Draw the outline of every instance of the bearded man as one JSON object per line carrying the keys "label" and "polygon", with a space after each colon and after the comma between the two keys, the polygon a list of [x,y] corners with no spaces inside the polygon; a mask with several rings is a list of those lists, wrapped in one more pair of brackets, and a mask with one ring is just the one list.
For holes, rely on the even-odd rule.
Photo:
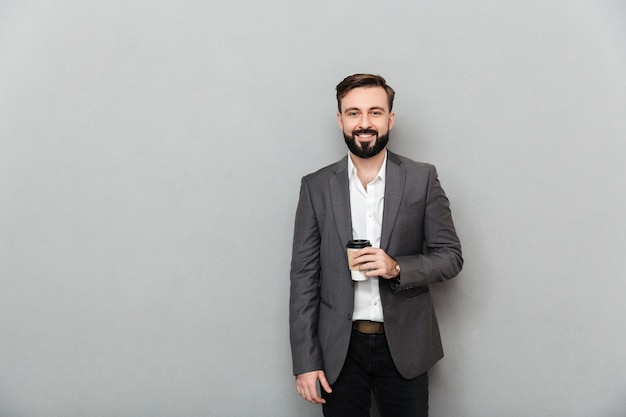
{"label": "bearded man", "polygon": [[[337,87],[338,120],[349,154],[339,161],[303,178],[295,221],[291,269],[290,310],[290,335],[294,374],[298,393],[310,403],[321,404],[326,417],[370,416],[372,391],[381,417],[428,416],[428,371],[443,355],[440,335],[428,285],[454,278],[460,271],[463,263],[460,243],[453,224],[449,202],[439,182],[434,165],[416,162],[387,150],[390,132],[394,125],[393,103],[395,92],[381,76],[369,74],[356,74],[345,78]],[[372,245],[356,251],[352,265],[347,264],[346,245],[351,239],[368,239]],[[367,279],[352,281],[349,266],[364,272]]]}

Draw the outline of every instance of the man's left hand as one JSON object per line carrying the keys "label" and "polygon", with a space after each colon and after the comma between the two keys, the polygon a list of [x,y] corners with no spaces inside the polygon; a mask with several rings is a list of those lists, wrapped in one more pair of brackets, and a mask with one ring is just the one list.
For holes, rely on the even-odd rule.
{"label": "man's left hand", "polygon": [[392,279],[398,277],[398,272],[396,268],[396,261],[380,248],[366,247],[355,252],[354,257],[354,265],[359,267],[359,270],[364,271],[366,276],[371,277],[377,276],[386,279]]}

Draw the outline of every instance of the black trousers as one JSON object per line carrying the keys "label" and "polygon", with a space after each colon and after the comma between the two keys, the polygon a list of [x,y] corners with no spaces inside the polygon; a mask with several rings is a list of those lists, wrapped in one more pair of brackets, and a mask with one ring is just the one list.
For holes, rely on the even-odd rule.
{"label": "black trousers", "polygon": [[353,330],[347,358],[338,379],[332,386],[332,394],[327,394],[322,390],[323,398],[327,401],[323,406],[324,417],[370,417],[371,399],[372,391],[381,417],[428,417],[428,377],[427,372],[414,379],[408,380],[402,377],[398,372],[393,362],[388,346],[385,334],[363,334]]}

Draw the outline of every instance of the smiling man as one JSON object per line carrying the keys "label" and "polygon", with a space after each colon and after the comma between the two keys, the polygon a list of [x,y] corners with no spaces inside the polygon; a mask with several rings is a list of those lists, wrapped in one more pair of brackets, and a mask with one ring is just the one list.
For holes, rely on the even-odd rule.
{"label": "smiling man", "polygon": [[[389,132],[393,126],[395,115],[390,109],[386,90],[382,88],[356,88],[349,91],[340,101],[344,108],[340,107],[337,116],[339,125],[343,131],[344,138],[350,152],[359,159],[367,159],[379,155],[386,146],[389,139]],[[372,107],[358,107],[364,105],[371,105]],[[384,158],[384,154],[378,157]]]}
{"label": "smiling man", "polygon": [[[453,224],[449,203],[441,186],[434,166],[416,162],[388,151],[387,146],[395,118],[393,111],[394,91],[380,75],[356,74],[346,78],[337,86],[338,122],[348,149],[348,156],[302,179],[295,224],[291,270],[290,315],[290,334],[294,374],[298,393],[313,404],[321,404],[326,417],[369,416],[372,391],[382,417],[428,416],[428,371],[444,354],[428,285],[454,278],[460,271],[463,263],[460,244]],[[372,246],[356,251],[353,266],[364,272],[367,278],[362,281],[352,281],[345,247],[351,239],[368,239]]]}

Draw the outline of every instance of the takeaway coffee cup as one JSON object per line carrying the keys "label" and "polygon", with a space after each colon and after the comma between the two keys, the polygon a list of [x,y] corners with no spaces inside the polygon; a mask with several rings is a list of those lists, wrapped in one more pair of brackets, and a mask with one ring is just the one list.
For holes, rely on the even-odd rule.
{"label": "takeaway coffee cup", "polygon": [[367,278],[364,272],[358,270],[358,267],[351,267],[352,262],[354,254],[357,250],[367,247],[371,246],[370,240],[360,239],[356,240],[350,240],[347,245],[347,250],[348,264],[351,271],[352,280],[357,281],[363,281],[367,279]]}

